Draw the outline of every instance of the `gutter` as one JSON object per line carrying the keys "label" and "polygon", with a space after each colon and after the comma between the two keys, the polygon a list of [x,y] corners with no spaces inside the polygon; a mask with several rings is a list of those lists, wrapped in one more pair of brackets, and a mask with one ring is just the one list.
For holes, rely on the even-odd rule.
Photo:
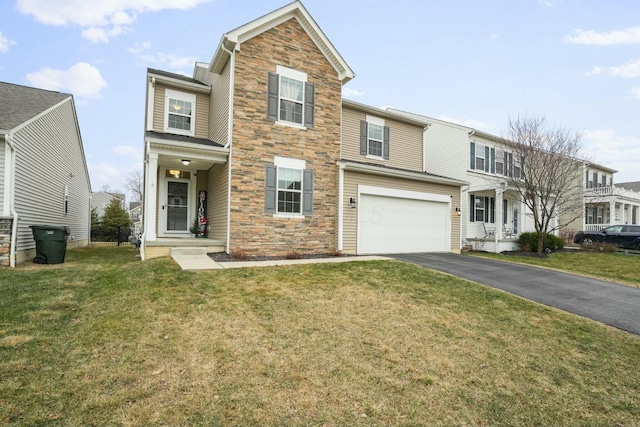
{"label": "gutter", "polygon": [[229,54],[229,59],[231,62],[229,66],[229,98],[228,125],[228,134],[225,146],[228,150],[228,158],[227,156],[228,170],[227,197],[227,229],[225,247],[225,251],[228,255],[230,252],[230,245],[231,233],[230,229],[231,223],[231,198],[232,176],[232,162],[233,152],[232,148],[233,130],[234,98],[233,100],[235,77],[235,55],[223,45],[221,43],[221,49]]}
{"label": "gutter", "polygon": [[15,170],[16,152],[15,147],[12,142],[12,133],[6,133],[4,139],[11,151],[11,158],[9,164],[11,180],[10,181],[11,185],[9,189],[10,195],[10,204],[9,202],[10,213],[13,218],[12,225],[10,256],[10,267],[15,269],[16,263],[16,254],[18,218],[18,214],[15,210]]}

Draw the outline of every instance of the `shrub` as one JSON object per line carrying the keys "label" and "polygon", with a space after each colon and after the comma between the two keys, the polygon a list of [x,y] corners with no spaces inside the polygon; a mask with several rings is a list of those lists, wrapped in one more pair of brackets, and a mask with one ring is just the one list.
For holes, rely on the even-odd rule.
{"label": "shrub", "polygon": [[303,257],[304,256],[300,253],[294,250],[289,252],[285,255],[285,258],[291,260],[298,259],[302,259]]}
{"label": "shrub", "polygon": [[[525,233],[521,233],[518,239],[518,243],[520,246],[521,250],[529,252],[536,252],[538,245],[538,234],[535,232],[527,232]],[[561,249],[565,246],[562,238],[549,234],[545,238],[543,244],[543,251],[548,249],[553,251]]]}
{"label": "shrub", "polygon": [[569,244],[573,243],[573,240],[575,236],[576,231],[572,229],[568,229],[564,228],[564,229],[560,230],[559,234],[561,239],[563,240],[564,244]]}
{"label": "shrub", "polygon": [[250,258],[249,254],[241,249],[235,249],[230,251],[230,255],[233,259],[242,260],[247,260]]}

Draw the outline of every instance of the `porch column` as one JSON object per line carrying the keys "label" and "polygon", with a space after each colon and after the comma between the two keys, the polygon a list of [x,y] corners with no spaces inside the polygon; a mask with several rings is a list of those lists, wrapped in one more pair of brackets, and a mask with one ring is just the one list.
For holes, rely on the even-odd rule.
{"label": "porch column", "polygon": [[499,248],[499,241],[503,236],[503,198],[504,188],[500,188],[496,189],[495,208],[495,253],[500,253]]}
{"label": "porch column", "polygon": [[637,206],[637,204],[634,208],[634,215],[633,224],[637,225],[640,224],[640,206]]}
{"label": "porch column", "polygon": [[617,223],[616,221],[616,217],[615,202],[613,199],[612,201],[610,201],[609,213],[610,217],[609,225],[613,225]]}
{"label": "porch column", "polygon": [[158,163],[158,153],[151,153],[148,155],[147,166],[147,173],[145,189],[145,201],[144,205],[145,213],[143,217],[145,237],[149,241],[155,241],[157,237],[155,224],[157,219],[157,203],[156,205],[157,189]]}
{"label": "porch column", "polygon": [[619,216],[619,224],[624,224],[625,222],[625,205],[624,203],[620,203]]}

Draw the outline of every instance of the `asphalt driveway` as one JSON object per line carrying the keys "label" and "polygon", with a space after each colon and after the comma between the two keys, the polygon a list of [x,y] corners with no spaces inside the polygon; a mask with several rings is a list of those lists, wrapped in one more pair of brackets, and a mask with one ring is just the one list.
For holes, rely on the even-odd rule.
{"label": "asphalt driveway", "polygon": [[426,253],[422,254],[395,254],[386,256],[447,273],[511,293],[546,305],[551,306],[601,322],[635,334],[640,336],[640,289],[608,282],[540,268],[491,260],[483,258],[449,253]]}

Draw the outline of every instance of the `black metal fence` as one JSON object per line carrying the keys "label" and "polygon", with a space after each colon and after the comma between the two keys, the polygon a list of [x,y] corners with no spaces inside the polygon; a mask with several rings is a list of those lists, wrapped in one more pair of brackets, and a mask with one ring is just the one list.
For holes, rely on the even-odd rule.
{"label": "black metal fence", "polygon": [[91,242],[104,244],[121,246],[122,245],[130,245],[129,238],[132,233],[130,227],[122,227],[104,226],[100,225],[91,227]]}

